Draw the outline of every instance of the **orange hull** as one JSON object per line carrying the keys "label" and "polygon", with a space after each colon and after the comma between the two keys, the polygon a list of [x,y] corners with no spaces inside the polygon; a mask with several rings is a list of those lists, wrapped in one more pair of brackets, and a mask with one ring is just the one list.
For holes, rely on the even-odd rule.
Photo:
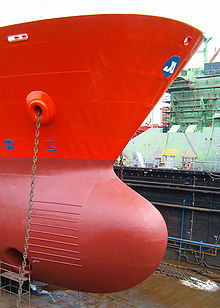
{"label": "orange hull", "polygon": [[[182,23],[172,20],[149,16],[123,15],[103,15],[98,16],[85,16],[38,21],[1,28],[0,45],[0,68],[1,118],[1,140],[12,140],[15,146],[10,152],[3,145],[0,150],[0,157],[32,157],[32,144],[34,127],[25,111],[25,101],[28,94],[35,90],[46,92],[54,102],[56,109],[56,115],[50,124],[42,127],[39,157],[44,157],[115,160],[119,155],[136,130],[193,54],[201,41],[202,35],[198,30]],[[179,56],[180,62],[174,73],[167,77],[163,76],[163,68],[168,59],[173,56]],[[9,42],[7,38],[18,34],[27,34],[29,39],[22,41]],[[51,140],[57,151],[47,151],[51,149],[47,140]],[[184,40],[188,37],[192,38],[188,46],[184,46]]]}
{"label": "orange hull", "polygon": [[24,245],[34,135],[36,113],[39,107],[43,110],[40,132],[39,159],[35,189],[28,256],[32,272],[32,278],[74,289],[93,292],[112,292],[131,287],[147,278],[157,267],[165,252],[167,240],[167,231],[165,223],[159,212],[147,201],[123,184],[113,173],[112,165],[136,130],[170,84],[190,58],[202,40],[202,33],[191,26],[172,20],[157,17],[134,15],[96,15],[45,20],[5,27],[0,29],[0,82],[1,104],[0,185],[0,256],[2,260],[16,265],[20,264]]}

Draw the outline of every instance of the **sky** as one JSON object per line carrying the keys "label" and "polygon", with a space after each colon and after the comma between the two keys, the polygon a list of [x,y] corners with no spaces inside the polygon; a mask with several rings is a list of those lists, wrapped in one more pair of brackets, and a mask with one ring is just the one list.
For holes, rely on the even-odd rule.
{"label": "sky", "polygon": [[[215,49],[220,47],[220,0],[214,0],[205,1],[201,0],[107,0],[51,0],[0,0],[0,26],[2,26],[24,22],[35,20],[58,17],[94,14],[110,13],[117,13],[140,14],[160,16],[175,19],[189,24],[201,30],[206,37],[213,37],[209,44],[209,49],[208,58],[210,59],[214,53]],[[187,66],[189,67],[203,66],[203,55],[197,52]],[[220,56],[219,54],[215,61],[220,61]]]}

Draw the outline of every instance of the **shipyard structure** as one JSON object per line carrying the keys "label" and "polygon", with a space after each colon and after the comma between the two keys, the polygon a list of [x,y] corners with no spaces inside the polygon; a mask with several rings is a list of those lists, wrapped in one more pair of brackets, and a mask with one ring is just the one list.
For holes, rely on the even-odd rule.
{"label": "shipyard structure", "polygon": [[123,180],[129,186],[153,203],[162,214],[167,224],[169,237],[166,256],[193,263],[218,268],[220,259],[220,237],[219,233],[220,217],[220,62],[208,62],[201,68],[184,69],[173,83],[168,90],[170,97],[165,106],[161,109],[162,121],[162,127],[151,127],[132,139],[124,150],[115,167],[115,171]]}
{"label": "shipyard structure", "polygon": [[168,90],[171,95],[166,107],[163,108],[162,119],[163,128],[150,128],[145,132],[132,139],[123,152],[124,155],[123,160],[125,165],[129,165],[135,167],[146,167],[150,168],[155,167],[186,169],[195,170],[220,171],[220,71],[220,62],[204,64],[204,68],[183,70]]}

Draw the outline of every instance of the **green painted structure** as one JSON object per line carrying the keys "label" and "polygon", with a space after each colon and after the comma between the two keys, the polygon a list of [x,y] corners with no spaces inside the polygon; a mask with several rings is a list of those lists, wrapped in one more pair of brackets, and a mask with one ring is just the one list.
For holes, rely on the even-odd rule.
{"label": "green painted structure", "polygon": [[204,127],[212,127],[210,126],[220,127],[220,62],[208,63],[204,65],[204,69],[193,69],[183,70],[179,76],[168,90],[171,94],[171,113],[170,126],[180,124],[180,130],[183,131],[187,129],[189,125],[196,125],[196,130],[202,131]]}
{"label": "green painted structure", "polygon": [[168,90],[171,95],[170,100],[170,123],[169,127],[157,128],[151,128],[131,140],[123,151],[123,160],[125,165],[140,167],[173,168],[199,170],[220,171],[220,62],[205,63],[203,68],[192,68],[187,70],[183,70]]}

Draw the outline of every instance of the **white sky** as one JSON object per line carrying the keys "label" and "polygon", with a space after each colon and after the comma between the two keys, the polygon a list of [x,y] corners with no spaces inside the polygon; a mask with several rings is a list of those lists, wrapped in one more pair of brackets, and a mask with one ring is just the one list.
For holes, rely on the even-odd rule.
{"label": "white sky", "polygon": [[[110,13],[120,13],[141,14],[161,16],[176,19],[189,24],[201,30],[205,36],[212,36],[213,38],[209,44],[209,59],[213,55],[215,49],[220,47],[220,0],[131,0],[101,0],[17,0],[0,0],[0,26],[7,25],[45,18],[93,14]],[[194,55],[188,66],[203,66],[203,58],[202,54]],[[216,59],[216,61],[220,61],[220,54]]]}

